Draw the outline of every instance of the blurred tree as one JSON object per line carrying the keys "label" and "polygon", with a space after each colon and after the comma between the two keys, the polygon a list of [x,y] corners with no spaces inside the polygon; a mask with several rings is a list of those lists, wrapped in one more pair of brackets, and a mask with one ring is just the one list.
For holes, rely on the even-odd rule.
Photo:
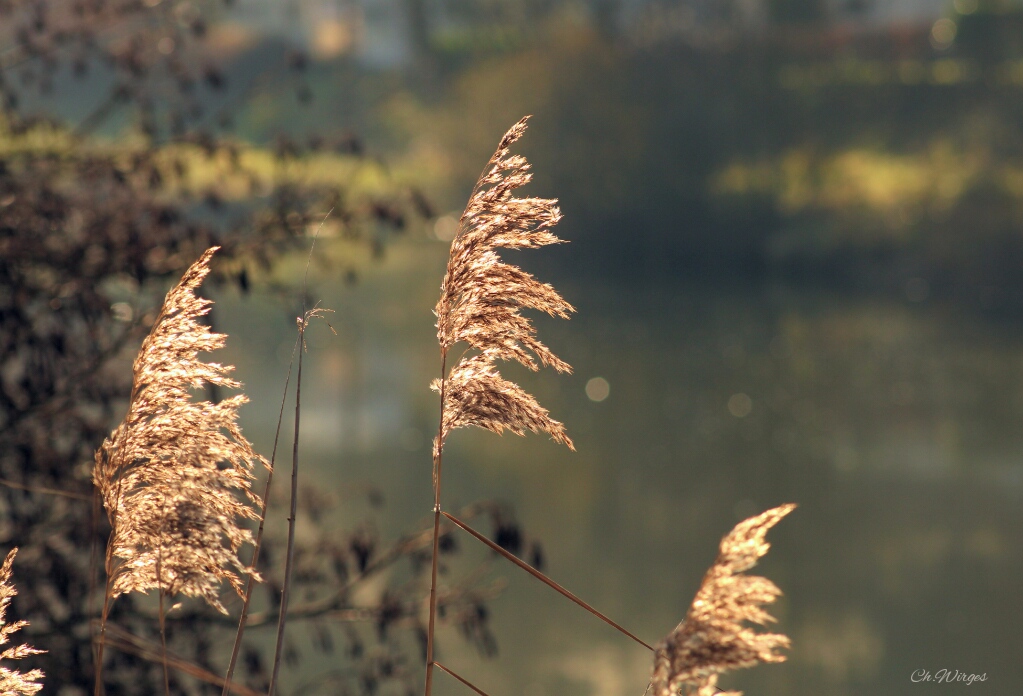
{"label": "blurred tree", "polygon": [[[211,284],[230,283],[247,293],[285,253],[301,245],[329,208],[342,239],[369,246],[378,257],[390,235],[402,233],[414,217],[431,216],[429,203],[416,191],[389,178],[353,135],[314,137],[303,143],[281,135],[270,152],[257,150],[228,136],[236,112],[259,90],[260,76],[232,91],[233,77],[219,57],[231,28],[219,23],[226,11],[219,2],[148,0],[143,2],[0,0],[0,185],[0,543],[19,546],[17,615],[31,622],[32,639],[48,652],[34,663],[46,670],[46,690],[67,696],[84,693],[93,672],[90,622],[98,615],[105,519],[96,509],[90,480],[92,453],[119,417],[130,386],[129,361],[152,321],[161,288],[211,244],[224,247]],[[316,539],[317,549],[299,549],[311,568],[296,579],[302,598],[321,601],[299,618],[318,619],[319,645],[331,650],[336,638],[346,646],[345,688],[354,693],[371,693],[384,681],[413,684],[419,673],[396,668],[399,663],[417,664],[415,643],[395,639],[394,625],[414,638],[420,632],[417,580],[387,590],[375,606],[352,608],[350,594],[380,570],[406,560],[418,578],[423,545],[407,540],[381,553],[379,541],[364,530]],[[161,668],[152,662],[156,618],[142,601],[126,596],[115,604],[111,622],[122,630],[118,650],[107,650],[107,694],[154,694],[161,690]],[[172,623],[170,644],[187,662],[217,675],[233,631],[228,620],[186,608]],[[470,625],[466,637],[490,651],[483,604],[490,595],[471,581],[447,599],[449,623]],[[294,49],[266,74],[303,94],[308,57]],[[76,89],[90,107],[76,109],[69,123],[47,109],[47,96],[62,89]],[[272,542],[261,561],[269,578],[266,612],[276,607],[280,556]],[[245,662],[248,680],[258,685],[266,657],[250,645]],[[354,173],[369,168],[386,183],[374,189],[352,187]],[[211,687],[179,674],[174,677],[174,693],[204,693]],[[324,160],[349,175],[313,176],[311,165]],[[377,631],[336,630],[337,622],[375,625]],[[302,658],[293,648],[288,661]]]}

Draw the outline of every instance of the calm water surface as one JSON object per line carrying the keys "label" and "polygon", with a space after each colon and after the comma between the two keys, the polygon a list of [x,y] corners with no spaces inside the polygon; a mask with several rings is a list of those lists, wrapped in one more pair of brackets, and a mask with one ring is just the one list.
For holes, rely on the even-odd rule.
{"label": "calm water surface", "polygon": [[[526,532],[542,541],[548,574],[651,643],[679,622],[723,535],[739,520],[786,501],[800,508],[771,532],[772,550],[758,568],[786,592],[775,608],[778,629],[794,639],[789,662],[737,673],[723,683],[751,694],[896,694],[964,690],[965,684],[912,684],[914,671],[949,669],[988,675],[969,689],[981,694],[1014,694],[1023,682],[1020,663],[1023,555],[1023,339],[1018,326],[975,318],[966,309],[932,304],[916,285],[906,297],[849,297],[768,284],[745,287],[650,280],[641,288],[553,277],[544,273],[580,311],[571,322],[538,320],[540,338],[576,368],[571,377],[503,368],[566,424],[579,449],[575,454],[538,436],[523,438],[462,430],[451,436],[445,458],[445,505],[449,508],[484,497],[509,501]],[[351,491],[369,482],[381,490],[387,506],[372,519],[385,540],[422,523],[431,508],[429,439],[436,426],[436,398],[426,387],[439,369],[431,312],[445,259],[441,244],[400,246],[353,289],[321,277],[313,294],[335,310],[336,339],[325,330],[312,333],[303,398],[303,445],[309,478],[324,490]],[[441,633],[441,658],[494,696],[641,696],[649,673],[649,653],[509,565],[495,564],[493,575],[507,580],[507,590],[491,604],[500,653],[484,661],[454,633]],[[232,336],[228,351],[253,400],[243,416],[247,433],[268,453],[292,338],[288,313],[264,300],[220,297],[218,321]],[[461,694],[462,687],[441,676],[436,694]],[[353,501],[349,524],[365,518],[367,507]],[[606,380],[610,393],[600,402],[586,396],[601,392],[594,378]]]}

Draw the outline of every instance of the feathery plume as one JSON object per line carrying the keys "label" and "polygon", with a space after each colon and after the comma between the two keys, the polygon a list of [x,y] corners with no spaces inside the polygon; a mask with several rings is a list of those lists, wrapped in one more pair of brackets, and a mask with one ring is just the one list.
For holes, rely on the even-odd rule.
{"label": "feathery plume", "polygon": [[260,498],[250,490],[255,462],[270,465],[254,451],[236,423],[238,408],[248,400],[240,394],[217,403],[193,401],[191,392],[208,384],[237,389],[242,384],[226,376],[233,367],[199,361],[198,354],[222,348],[227,336],[211,332],[197,320],[208,312],[212,302],[193,294],[208,273],[210,259],[219,247],[212,247],[188,269],[177,286],[168,293],[160,313],[133,366],[134,382],[127,417],[97,451],[94,478],[113,528],[107,550],[107,569],[111,598],[127,592],[156,588],[165,593],[199,597],[226,614],[218,593],[222,582],[226,582],[241,594],[242,586],[237,572],[252,573],[237,557],[240,546],[253,540],[249,531],[238,526],[240,520],[258,518],[253,508]]}
{"label": "feathery plume", "polygon": [[[502,262],[495,250],[501,248],[534,248],[562,242],[550,230],[562,217],[554,199],[513,197],[514,190],[530,182],[529,166],[524,157],[508,155],[511,146],[524,134],[528,117],[524,117],[505,134],[477,182],[458,224],[435,312],[442,361],[441,376],[430,385],[441,397],[441,417],[433,449],[434,525],[426,657],[426,696],[431,696],[437,600],[442,453],[447,436],[453,429],[475,425],[500,434],[505,429],[522,436],[526,430],[547,433],[556,441],[575,449],[562,423],[553,420],[537,400],[515,384],[502,378],[493,366],[495,360],[514,360],[535,371],[539,369],[536,360],[561,372],[571,372],[571,367],[536,338],[536,331],[529,319],[519,314],[522,308],[536,309],[566,320],[575,309],[552,288],[515,266]],[[447,353],[457,342],[465,342],[478,353],[464,355],[447,374]]]}
{"label": "feathery plume", "polygon": [[539,369],[536,360],[561,372],[571,372],[571,367],[538,340],[531,321],[519,313],[522,308],[536,309],[566,320],[575,309],[552,288],[515,266],[502,262],[495,250],[499,248],[534,248],[563,242],[549,230],[562,218],[555,199],[513,197],[514,190],[530,182],[529,166],[524,157],[509,154],[510,147],[525,133],[527,117],[516,123],[504,136],[472,192],[454,238],[436,309],[438,337],[443,356],[456,342],[464,342],[480,352],[461,359],[444,381],[436,380],[431,387],[442,393],[442,421],[434,451],[438,453],[451,429],[473,425],[501,433],[504,428],[521,435],[526,430],[549,433],[554,440],[575,449],[562,424],[552,419],[533,397],[513,383],[503,379],[493,367],[494,360],[514,360],[533,370]]}
{"label": "feathery plume", "polygon": [[[12,565],[18,549],[14,548],[8,554],[0,570],[0,645],[5,645],[10,641],[11,635],[27,625],[28,621],[19,621],[8,624],[6,620],[6,613],[12,597],[18,593],[11,582]],[[0,666],[0,694],[13,696],[17,694],[35,694],[43,688],[37,681],[45,676],[41,670],[36,669],[23,673]],[[0,655],[0,660],[20,659],[31,655],[45,652],[25,644],[6,648]]]}
{"label": "feathery plume", "polygon": [[[652,680],[653,696],[675,696],[684,687],[695,688],[700,696],[712,696],[715,692],[718,675],[727,671],[750,667],[762,662],[780,662],[786,659],[775,650],[788,647],[790,642],[786,635],[757,632],[742,622],[751,622],[762,625],[775,620],[761,605],[772,603],[782,592],[765,577],[743,575],[770,549],[765,537],[768,530],[796,507],[786,503],[740,523],[721,542],[719,555],[707,573],[683,622],[657,647]],[[726,696],[741,696],[740,692],[725,692]]]}

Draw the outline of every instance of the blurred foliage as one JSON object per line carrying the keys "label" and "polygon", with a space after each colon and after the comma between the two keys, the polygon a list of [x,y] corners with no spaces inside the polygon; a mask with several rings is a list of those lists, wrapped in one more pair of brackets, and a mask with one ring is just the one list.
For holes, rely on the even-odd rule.
{"label": "blurred foliage", "polygon": [[[383,255],[388,242],[432,214],[426,197],[367,154],[360,139],[344,128],[294,139],[282,132],[258,148],[230,135],[233,114],[252,98],[252,85],[230,93],[233,75],[223,53],[222,6],[212,2],[30,2],[0,4],[0,278],[0,541],[21,547],[15,574],[20,589],[15,612],[45,652],[35,663],[46,671],[45,689],[67,695],[84,693],[93,672],[92,627],[103,586],[101,554],[108,530],[92,504],[91,455],[120,415],[130,387],[130,360],[151,323],[165,285],[211,244],[224,247],[210,285],[230,285],[245,293],[258,286],[280,293],[291,306],[298,289],[281,281],[273,269],[295,250],[306,248],[318,227],[324,239],[320,259],[354,280],[359,266]],[[320,652],[344,645],[344,671],[328,692],[371,693],[386,682],[408,689],[418,679],[416,642],[421,548],[408,542],[381,553],[381,542],[361,527],[345,534],[320,535],[298,549],[300,558],[316,557],[296,580],[298,597],[317,604],[301,619],[315,620]],[[121,598],[110,617],[133,638],[118,649],[108,650],[104,678],[108,695],[157,693],[162,671],[151,660],[157,620],[145,598]],[[192,664],[218,675],[233,633],[230,623],[185,606],[171,624],[169,648]],[[445,599],[447,624],[461,627],[467,639],[489,653],[493,640],[486,629],[486,587],[471,577]],[[281,54],[276,83],[305,95],[305,56],[295,50]],[[258,638],[246,648],[244,679],[258,685],[267,659]],[[174,693],[205,693],[213,687],[176,673],[172,681]],[[270,568],[265,611],[272,613],[280,585],[278,569]],[[412,564],[397,584],[380,583],[378,574],[406,561]],[[71,119],[61,119],[61,92],[75,93]],[[286,659],[296,665],[311,651],[291,645]],[[307,501],[303,513],[315,518],[317,505]],[[264,562],[282,555],[272,544]]]}

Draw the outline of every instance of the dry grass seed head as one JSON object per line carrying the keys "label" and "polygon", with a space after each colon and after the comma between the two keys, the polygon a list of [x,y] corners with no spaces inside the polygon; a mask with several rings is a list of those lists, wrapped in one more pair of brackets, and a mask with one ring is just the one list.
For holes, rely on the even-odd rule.
{"label": "dry grass seed head", "polygon": [[221,583],[226,582],[241,593],[240,572],[252,572],[236,557],[242,543],[251,543],[251,532],[238,526],[241,520],[255,518],[259,497],[250,490],[255,462],[270,465],[254,452],[237,425],[237,410],[248,399],[240,394],[216,403],[193,400],[191,392],[210,384],[235,389],[242,385],[227,376],[232,367],[200,361],[197,354],[222,348],[227,336],[212,332],[199,321],[213,303],[193,294],[209,271],[209,262],[218,247],[210,248],[186,271],[180,282],[168,293],[160,313],[133,366],[134,382],[127,417],[97,451],[94,481],[101,495],[113,529],[108,550],[108,571],[112,576],[112,595],[157,588],[171,594],[201,597],[220,611],[226,611],[218,599]]}
{"label": "dry grass seed head", "polygon": [[[509,154],[510,148],[526,130],[526,116],[506,133],[475,187],[459,223],[458,231],[453,241],[436,309],[438,338],[443,354],[460,341],[480,352],[463,358],[451,371],[445,383],[441,433],[434,447],[439,450],[451,429],[473,425],[500,433],[505,429],[521,435],[526,430],[549,433],[554,440],[575,449],[562,424],[550,418],[546,409],[518,386],[502,378],[493,367],[494,360],[511,360],[537,371],[537,362],[567,373],[572,368],[538,340],[531,321],[519,313],[524,308],[540,310],[552,316],[567,319],[574,309],[551,285],[540,282],[520,268],[500,261],[496,248],[534,248],[563,242],[549,230],[562,218],[555,199],[513,197],[514,190],[530,182],[529,166],[524,157]],[[441,392],[440,379],[432,387]]]}
{"label": "dry grass seed head", "polygon": [[[18,549],[14,548],[8,554],[0,570],[0,645],[6,645],[11,639],[12,635],[28,624],[27,620],[11,623],[6,622],[6,613],[12,598],[18,593],[11,582],[12,566]],[[42,689],[42,685],[37,682],[45,676],[41,670],[36,669],[23,673],[0,666],[0,694],[6,695],[25,694],[34,694]],[[0,660],[21,659],[28,656],[45,652],[25,644],[5,648],[0,654]]]}
{"label": "dry grass seed head", "polygon": [[789,647],[789,638],[780,634],[758,633],[743,622],[750,622],[763,625],[774,620],[761,606],[772,602],[782,593],[771,581],[763,577],[744,575],[770,548],[764,537],[768,530],[796,507],[787,503],[741,522],[721,542],[719,555],[705,576],[684,621],[657,648],[652,681],[655,696],[674,696],[684,687],[696,688],[701,696],[714,693],[718,674],[724,672],[753,666],[761,662],[779,662],[786,659],[776,650]]}

